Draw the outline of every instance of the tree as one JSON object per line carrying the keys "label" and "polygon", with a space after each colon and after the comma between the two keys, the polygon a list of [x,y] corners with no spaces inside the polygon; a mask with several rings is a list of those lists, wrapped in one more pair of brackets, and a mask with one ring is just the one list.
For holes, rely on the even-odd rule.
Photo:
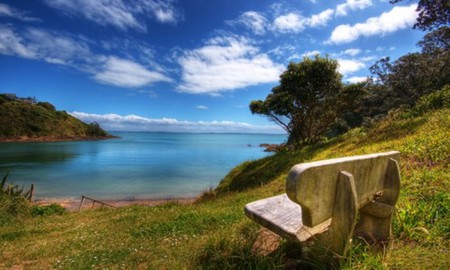
{"label": "tree", "polygon": [[389,57],[384,58],[376,62],[369,70],[378,77],[379,81],[385,86],[387,91],[380,91],[373,97],[375,101],[378,93],[378,98],[384,101],[384,114],[388,110],[397,107],[402,104],[406,104],[412,106],[422,96],[438,90],[450,83],[450,55],[449,51],[450,45],[450,27],[442,27],[425,35],[423,39],[416,44],[423,49],[421,53],[410,53],[403,56],[391,63]]}
{"label": "tree", "polygon": [[439,53],[448,53],[450,50],[450,27],[444,26],[425,35],[422,40],[417,43],[418,46],[422,48],[422,53],[430,54]]}
{"label": "tree", "polygon": [[326,58],[322,58],[317,55],[314,59],[306,58],[301,62],[289,64],[287,70],[280,75],[280,84],[273,88],[271,92],[264,101],[260,100],[255,100],[250,103],[250,109],[253,114],[259,114],[264,115],[285,129],[289,133],[288,144],[301,144],[318,140],[330,127],[335,122],[339,109],[338,102],[339,94],[343,87],[341,82],[342,76],[337,70],[338,66],[337,61]]}
{"label": "tree", "polygon": [[[417,28],[423,30],[432,30],[449,24],[450,20],[450,1],[446,0],[419,0],[418,6],[416,10],[419,14],[417,19],[417,23],[413,26],[415,30]],[[389,2],[393,4],[403,1],[401,0],[392,0]]]}

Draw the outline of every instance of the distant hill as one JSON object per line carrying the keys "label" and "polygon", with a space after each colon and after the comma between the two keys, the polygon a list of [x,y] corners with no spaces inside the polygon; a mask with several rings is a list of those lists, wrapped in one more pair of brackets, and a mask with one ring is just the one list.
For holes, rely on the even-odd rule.
{"label": "distant hill", "polygon": [[96,123],[87,124],[63,111],[57,111],[53,105],[47,102],[39,102],[34,98],[20,98],[13,94],[0,94],[0,141],[56,141],[87,140],[104,139],[114,137],[105,131]]}

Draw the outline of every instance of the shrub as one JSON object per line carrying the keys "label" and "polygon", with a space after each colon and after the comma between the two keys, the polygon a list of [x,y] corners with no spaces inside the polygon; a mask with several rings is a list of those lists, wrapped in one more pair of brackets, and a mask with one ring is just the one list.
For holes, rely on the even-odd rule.
{"label": "shrub", "polygon": [[33,206],[31,209],[31,214],[34,216],[43,216],[56,215],[60,215],[66,212],[66,209],[58,204],[54,203],[49,205],[45,205]]}
{"label": "shrub", "polygon": [[430,110],[434,110],[444,108],[450,108],[450,85],[447,85],[440,90],[425,96],[422,96],[418,101],[412,111],[414,116],[418,116]]}

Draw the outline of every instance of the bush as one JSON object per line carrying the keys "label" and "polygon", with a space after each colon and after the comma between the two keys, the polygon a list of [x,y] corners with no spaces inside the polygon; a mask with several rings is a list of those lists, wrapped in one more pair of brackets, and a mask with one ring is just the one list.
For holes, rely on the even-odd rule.
{"label": "bush", "polygon": [[43,216],[56,215],[60,215],[66,212],[66,209],[58,204],[54,203],[49,205],[33,206],[31,209],[31,214],[34,216]]}
{"label": "bush", "polygon": [[11,184],[6,182],[8,176],[8,172],[0,182],[0,225],[7,223],[10,220],[16,217],[20,216],[24,216],[28,214],[30,209],[30,204],[29,200],[31,196],[31,189],[27,192],[23,193],[23,188],[19,189],[18,185]]}
{"label": "bush", "polygon": [[440,90],[428,95],[421,97],[417,103],[414,109],[414,112],[418,115],[420,115],[426,112],[426,111],[439,109],[444,108],[450,108],[450,85],[447,85]]}

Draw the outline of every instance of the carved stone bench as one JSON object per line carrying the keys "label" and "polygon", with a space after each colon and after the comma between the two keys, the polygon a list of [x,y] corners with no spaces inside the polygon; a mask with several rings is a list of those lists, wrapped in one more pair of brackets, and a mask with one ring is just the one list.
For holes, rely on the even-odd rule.
{"label": "carved stone bench", "polygon": [[370,243],[381,244],[387,244],[390,233],[392,214],[399,194],[400,184],[399,168],[397,163],[399,152],[390,152],[340,158],[300,164],[296,165],[291,169],[287,178],[286,189],[287,194],[281,195],[260,200],[245,205],[245,212],[248,217],[281,236],[292,241],[297,241],[306,246],[320,246],[327,254],[331,253],[336,257],[345,256],[355,230]]}

